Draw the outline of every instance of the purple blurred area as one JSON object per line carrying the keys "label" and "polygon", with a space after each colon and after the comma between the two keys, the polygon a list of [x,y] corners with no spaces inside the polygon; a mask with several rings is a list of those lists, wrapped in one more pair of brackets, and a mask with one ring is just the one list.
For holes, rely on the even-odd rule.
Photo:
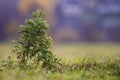
{"label": "purple blurred area", "polygon": [[120,0],[0,0],[0,42],[7,41],[18,38],[18,33],[17,35],[19,25],[22,24],[24,24],[25,19],[29,18],[29,17],[33,11],[35,11],[37,8],[45,10],[47,13],[47,18],[49,25],[50,23],[50,28],[48,32],[56,42],[120,42]]}

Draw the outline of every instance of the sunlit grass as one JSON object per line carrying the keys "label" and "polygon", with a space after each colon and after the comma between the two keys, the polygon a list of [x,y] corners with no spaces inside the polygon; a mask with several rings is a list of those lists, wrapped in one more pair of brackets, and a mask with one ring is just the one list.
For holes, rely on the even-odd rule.
{"label": "sunlit grass", "polygon": [[[19,68],[10,69],[6,69],[4,70],[0,69],[0,80],[119,80],[120,78],[120,45],[118,44],[106,44],[108,43],[102,44],[92,44],[76,43],[74,44],[57,44],[53,46],[52,50],[55,55],[63,60],[64,64],[65,64],[64,69],[61,73],[55,72],[56,73],[49,72],[47,73],[43,70],[42,69],[38,70],[34,70],[30,69],[26,70],[19,70]],[[15,57],[15,54],[11,53],[11,49],[12,49],[14,45],[12,44],[1,44],[0,47],[0,58],[3,59],[7,59],[7,57],[12,55],[13,56]]]}
{"label": "sunlit grass", "polygon": [[70,59],[75,58],[80,58],[86,56],[96,56],[100,57],[105,56],[103,57],[111,56],[120,55],[120,44],[111,44],[113,43],[109,44],[108,43],[104,43],[100,44],[102,43],[94,44],[96,43],[92,44],[93,43],[89,44],[91,43],[87,44],[81,43],[76,43],[74,44],[62,44],[54,45],[53,50],[54,54],[55,54],[59,57]]}

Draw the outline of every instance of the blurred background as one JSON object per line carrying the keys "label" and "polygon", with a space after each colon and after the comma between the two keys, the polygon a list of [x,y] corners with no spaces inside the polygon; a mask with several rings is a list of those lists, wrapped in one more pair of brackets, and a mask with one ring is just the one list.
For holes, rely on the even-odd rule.
{"label": "blurred background", "polygon": [[19,25],[24,24],[25,19],[29,18],[33,11],[34,11],[37,9],[41,9],[46,11],[47,12],[47,16],[46,18],[50,26],[50,28],[48,32],[51,37],[52,35],[52,37],[54,41],[59,43],[60,42],[120,42],[120,0],[0,0],[0,42],[7,42],[16,39],[18,39],[18,31]]}

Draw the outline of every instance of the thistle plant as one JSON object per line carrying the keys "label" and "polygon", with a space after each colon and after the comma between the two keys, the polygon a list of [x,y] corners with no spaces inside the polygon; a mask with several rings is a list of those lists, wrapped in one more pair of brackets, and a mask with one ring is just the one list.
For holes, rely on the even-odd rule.
{"label": "thistle plant", "polygon": [[45,19],[46,13],[44,11],[40,10],[36,10],[29,19],[26,20],[25,24],[20,26],[19,35],[20,35],[19,39],[16,43],[15,48],[14,46],[13,52],[16,53],[17,57],[20,62],[20,64],[28,64],[32,62],[33,63],[36,65],[38,65],[40,61],[42,63],[42,67],[46,67],[50,69],[54,68],[57,62],[58,64],[60,60],[56,58],[55,57],[51,51],[50,51],[52,43],[52,39],[46,34],[46,30],[48,30],[48,25],[46,20]]}

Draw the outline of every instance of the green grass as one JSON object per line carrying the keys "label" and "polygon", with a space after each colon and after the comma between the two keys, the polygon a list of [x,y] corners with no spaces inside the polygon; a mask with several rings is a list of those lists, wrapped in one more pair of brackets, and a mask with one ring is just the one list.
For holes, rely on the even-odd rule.
{"label": "green grass", "polygon": [[[54,45],[52,50],[54,54],[58,57],[62,58],[65,66],[64,65],[64,69],[59,73],[60,72],[55,72],[53,73],[49,71],[47,72],[39,67],[35,69],[19,69],[15,64],[11,66],[11,64],[13,63],[9,62],[5,64],[9,64],[8,68],[7,68],[0,69],[0,80],[120,80],[120,45],[118,44],[106,44],[108,43],[102,44],[87,44],[81,43],[77,44],[77,43],[75,44],[58,44]],[[3,59],[7,59],[7,58],[9,55],[15,57],[15,55],[11,53],[11,50],[13,46],[12,44],[1,44],[0,47],[0,58]]]}

